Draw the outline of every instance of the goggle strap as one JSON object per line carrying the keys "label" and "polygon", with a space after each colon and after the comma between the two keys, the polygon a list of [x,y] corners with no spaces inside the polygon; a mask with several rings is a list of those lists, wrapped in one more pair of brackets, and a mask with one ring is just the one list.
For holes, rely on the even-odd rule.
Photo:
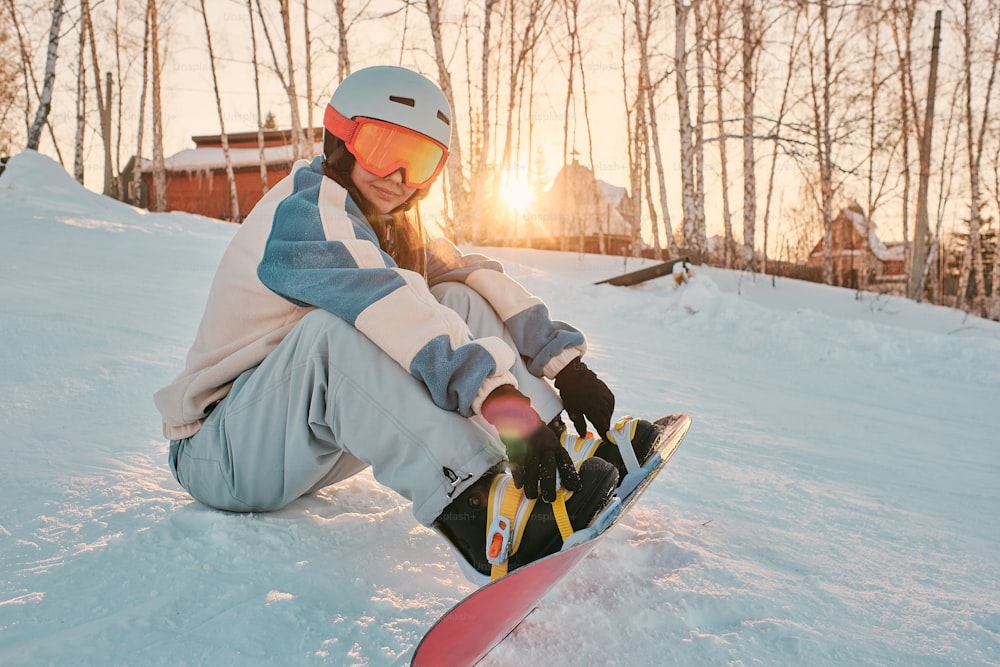
{"label": "goggle strap", "polygon": [[324,127],[347,144],[351,144],[360,124],[356,121],[345,117],[330,105],[327,105],[324,116]]}

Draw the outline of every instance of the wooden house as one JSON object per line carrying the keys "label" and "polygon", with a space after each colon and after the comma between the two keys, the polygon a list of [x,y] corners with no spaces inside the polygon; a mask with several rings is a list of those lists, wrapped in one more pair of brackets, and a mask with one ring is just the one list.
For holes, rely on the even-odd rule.
{"label": "wooden house", "polygon": [[[220,135],[192,136],[196,147],[183,150],[165,159],[166,179],[166,210],[190,212],[220,219],[239,222],[264,194],[260,167],[261,155],[256,131],[228,134],[229,151],[234,173],[240,214],[237,220],[232,218],[224,155]],[[293,161],[293,150],[290,130],[265,130],[264,135],[264,156],[269,187],[274,185],[290,172]],[[152,160],[132,158],[123,173],[124,183],[132,182],[132,172],[137,163],[141,173],[141,193],[130,193],[129,200],[136,205],[148,208],[151,202],[152,182]],[[306,159],[322,153],[322,129],[314,129],[313,152]]]}
{"label": "wooden house", "polygon": [[[860,205],[855,202],[841,211],[832,223],[832,251],[834,284],[852,288],[865,288],[888,292],[899,292],[905,288],[905,243],[885,243],[879,239],[875,222],[868,219]],[[807,266],[822,267],[824,263],[825,239],[821,239],[808,256]]]}
{"label": "wooden house", "polygon": [[496,239],[490,241],[506,244],[522,245],[539,249],[624,255],[630,254],[634,236],[631,223],[626,218],[630,199],[625,188],[611,185],[596,178],[593,171],[575,159],[560,170],[549,189],[542,193],[526,212],[519,216],[516,238]]}

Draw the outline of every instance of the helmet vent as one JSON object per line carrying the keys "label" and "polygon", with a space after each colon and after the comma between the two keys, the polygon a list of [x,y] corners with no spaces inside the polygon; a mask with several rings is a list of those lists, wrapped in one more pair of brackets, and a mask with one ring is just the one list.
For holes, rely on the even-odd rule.
{"label": "helmet vent", "polygon": [[441,121],[450,126],[450,120],[443,112],[439,110],[437,113],[437,116]]}
{"label": "helmet vent", "polygon": [[389,97],[390,101],[401,104],[411,107],[415,107],[415,100],[412,98],[395,96],[391,95]]}

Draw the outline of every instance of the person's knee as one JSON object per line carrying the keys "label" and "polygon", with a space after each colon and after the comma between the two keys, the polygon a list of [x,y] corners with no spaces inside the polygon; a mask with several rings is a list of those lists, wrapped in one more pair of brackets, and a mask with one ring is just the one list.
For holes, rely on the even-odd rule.
{"label": "person's knee", "polygon": [[434,286],[431,290],[436,299],[442,304],[455,311],[464,318],[474,309],[487,305],[485,299],[477,292],[463,283],[455,282],[445,282]]}

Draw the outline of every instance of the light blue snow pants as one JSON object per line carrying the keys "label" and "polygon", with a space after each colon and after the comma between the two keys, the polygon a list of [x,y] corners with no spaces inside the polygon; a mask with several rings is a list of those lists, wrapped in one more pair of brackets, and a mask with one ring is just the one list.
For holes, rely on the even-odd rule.
{"label": "light blue snow pants", "polygon": [[[176,479],[194,498],[217,509],[240,512],[277,510],[301,496],[350,477],[370,465],[375,479],[410,500],[415,518],[424,525],[430,525],[452,499],[506,455],[495,431],[478,417],[470,419],[435,406],[425,386],[350,325],[324,310],[309,312],[259,366],[240,375],[226,398],[217,405],[195,436],[170,443],[170,465]],[[437,299],[463,316],[475,336],[499,336],[513,346],[512,338],[490,305],[474,291],[459,283],[444,283],[431,289]],[[530,375],[520,357],[513,371],[520,387],[546,422],[563,409],[557,394],[548,382]]]}

